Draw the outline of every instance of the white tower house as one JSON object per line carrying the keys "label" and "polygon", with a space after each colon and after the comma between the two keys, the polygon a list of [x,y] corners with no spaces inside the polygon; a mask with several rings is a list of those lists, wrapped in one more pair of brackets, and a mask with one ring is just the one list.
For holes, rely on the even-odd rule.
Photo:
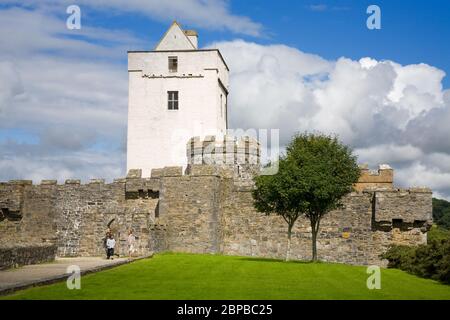
{"label": "white tower house", "polygon": [[128,51],[129,94],[127,150],[127,171],[131,169],[142,169],[143,176],[150,176],[151,169],[167,166],[187,166],[186,144],[192,136],[221,135],[226,133],[227,121],[228,68],[218,49],[198,49],[197,34],[194,30],[182,30],[177,21],[173,23],[153,51]]}

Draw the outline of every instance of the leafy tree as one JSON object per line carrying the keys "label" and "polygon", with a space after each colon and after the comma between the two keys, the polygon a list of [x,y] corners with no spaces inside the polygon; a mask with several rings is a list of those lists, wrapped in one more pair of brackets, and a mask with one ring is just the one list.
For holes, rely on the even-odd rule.
{"label": "leafy tree", "polygon": [[282,216],[288,224],[288,248],[286,256],[287,261],[290,255],[290,243],[292,227],[302,213],[310,220],[312,236],[312,260],[317,261],[317,237],[322,217],[329,212],[340,207],[342,197],[351,192],[353,184],[357,182],[360,174],[356,159],[349,147],[344,145],[335,137],[329,135],[304,133],[296,135],[288,146],[286,155],[282,156],[279,162],[279,172],[272,176],[259,176],[255,178],[256,188],[253,193],[256,209],[267,214],[275,213]]}
{"label": "leafy tree", "polygon": [[447,200],[433,198],[432,200],[433,206],[433,220],[434,220],[436,224],[448,230],[450,229],[450,202],[446,201]]}
{"label": "leafy tree", "polygon": [[253,196],[255,200],[254,204],[256,209],[269,215],[275,213],[281,216],[285,220],[288,225],[288,229],[287,233],[288,237],[287,241],[286,262],[290,259],[292,229],[296,221],[300,215],[306,212],[306,208],[304,203],[300,201],[300,197],[299,190],[303,189],[301,179],[297,179],[298,175],[298,170],[293,163],[289,161],[285,158],[281,158],[278,163],[278,173],[274,175],[263,175],[256,177],[255,181],[256,187],[253,192]]}

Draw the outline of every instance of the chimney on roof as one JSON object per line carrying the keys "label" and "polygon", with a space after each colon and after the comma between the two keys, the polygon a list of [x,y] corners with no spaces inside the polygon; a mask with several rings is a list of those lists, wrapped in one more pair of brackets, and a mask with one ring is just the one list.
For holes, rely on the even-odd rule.
{"label": "chimney on roof", "polygon": [[184,30],[185,35],[186,35],[191,42],[195,48],[196,49],[198,49],[198,35],[196,31],[194,30]]}

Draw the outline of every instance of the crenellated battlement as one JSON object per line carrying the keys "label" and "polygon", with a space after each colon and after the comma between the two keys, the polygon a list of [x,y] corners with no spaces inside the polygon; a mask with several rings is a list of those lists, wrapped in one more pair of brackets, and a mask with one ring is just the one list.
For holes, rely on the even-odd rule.
{"label": "crenellated battlement", "polygon": [[186,153],[188,161],[188,165],[213,165],[232,168],[236,179],[243,179],[250,180],[260,170],[260,147],[259,143],[256,139],[246,136],[238,138],[233,136],[226,135],[222,137],[212,136],[206,136],[203,140],[198,137],[191,138],[187,143]]}
{"label": "crenellated battlement", "polygon": [[[69,179],[59,185],[56,180],[43,180],[35,186],[30,180],[15,180],[0,183],[0,247],[12,243],[32,246],[40,243],[55,244],[60,256],[86,256],[103,254],[102,239],[107,228],[111,229],[118,241],[118,252],[126,252],[126,236],[129,229],[133,229],[139,240],[138,250],[142,253],[168,250],[186,252],[234,254],[278,258],[285,254],[285,223],[277,216],[268,217],[255,211],[251,192],[254,186],[236,182],[250,181],[251,174],[237,176],[236,169],[242,170],[244,164],[194,164],[190,163],[184,172],[181,166],[152,169],[150,177],[144,177],[140,169],[129,170],[127,176],[106,184],[105,179],[92,179],[84,184],[78,179]],[[379,257],[390,244],[418,245],[426,242],[426,235],[432,220],[431,190],[426,188],[399,189],[392,187],[392,170],[383,165],[375,174],[363,170],[358,189],[344,198],[343,208],[332,212],[324,217],[318,244],[320,259],[356,264],[383,264]],[[309,259],[310,251],[309,222],[302,216],[293,231],[293,256],[298,259]],[[233,156],[240,153],[249,154],[251,144],[243,140],[245,148],[237,148],[240,143],[232,140]],[[208,146],[217,141],[205,139],[200,148],[203,160]]]}
{"label": "crenellated battlement", "polygon": [[[202,164],[190,163],[184,172],[182,166],[170,166],[151,170],[151,177],[142,177],[142,169],[130,169],[126,177],[114,179],[112,183],[106,183],[105,179],[95,178],[83,184],[80,179],[66,179],[63,184],[58,184],[57,180],[43,180],[38,184],[33,184],[33,180],[11,180],[7,182],[0,182],[0,206],[11,208],[14,211],[20,211],[20,204],[24,190],[30,187],[37,188],[42,187],[46,188],[54,186],[61,188],[81,187],[88,188],[92,186],[115,186],[124,187],[126,193],[144,190],[151,192],[158,192],[160,188],[160,182],[161,178],[177,177],[214,176],[236,180],[246,180],[250,182],[253,176],[258,173],[259,165],[248,163],[248,154],[258,155],[258,151],[251,151],[260,146],[249,138],[236,139],[226,138],[217,142],[213,136],[202,140],[196,137],[190,140],[191,150],[198,150],[188,153],[192,155],[192,162],[201,162],[206,158],[215,160],[215,155],[223,154],[223,142],[230,141],[229,147],[230,153],[224,153],[233,155],[233,161],[228,164],[221,164],[220,160],[216,163],[208,165],[203,163]],[[429,188],[419,188],[415,187],[406,189],[393,188],[393,169],[387,165],[380,165],[378,170],[369,170],[368,165],[361,165],[361,177],[354,187],[356,193],[375,191],[404,196],[411,194],[424,193],[428,194],[432,192]],[[245,172],[247,168],[253,169]],[[240,169],[240,174],[235,173]],[[219,153],[214,152],[219,149]],[[240,154],[245,156],[238,156]]]}
{"label": "crenellated battlement", "polygon": [[222,137],[212,136],[208,136],[201,140],[200,137],[192,137],[187,143],[187,156],[189,164],[205,164],[210,165],[214,164],[219,165],[251,164],[256,165],[260,165],[260,147],[259,143],[256,139],[246,136],[238,138],[233,136],[226,135]]}
{"label": "crenellated battlement", "polygon": [[378,170],[370,170],[367,164],[362,164],[358,167],[360,167],[361,174],[359,180],[354,187],[356,191],[362,191],[365,189],[382,188],[393,189],[394,174],[394,170],[387,164],[383,164],[379,165]]}

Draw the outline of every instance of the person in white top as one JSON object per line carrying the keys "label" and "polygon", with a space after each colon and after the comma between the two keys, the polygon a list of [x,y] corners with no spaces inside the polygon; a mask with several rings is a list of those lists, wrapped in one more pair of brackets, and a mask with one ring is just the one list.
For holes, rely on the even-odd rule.
{"label": "person in white top", "polygon": [[129,233],[127,240],[128,248],[128,253],[130,257],[133,255],[136,249],[135,247],[136,237],[134,235],[132,230],[130,228]]}
{"label": "person in white top", "polygon": [[107,252],[107,259],[113,259],[114,254],[114,250],[116,242],[111,233],[109,236],[109,237],[106,242]]}

